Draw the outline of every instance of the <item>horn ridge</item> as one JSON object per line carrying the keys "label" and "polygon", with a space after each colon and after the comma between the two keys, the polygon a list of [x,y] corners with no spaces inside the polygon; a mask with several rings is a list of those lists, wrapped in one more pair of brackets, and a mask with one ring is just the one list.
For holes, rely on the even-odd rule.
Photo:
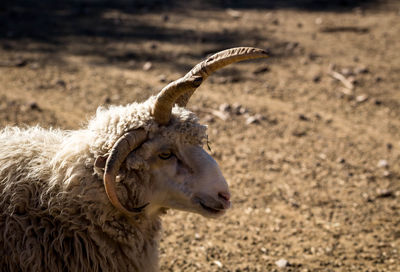
{"label": "horn ridge", "polygon": [[172,108],[178,98],[187,91],[194,90],[200,86],[203,81],[203,77],[195,75],[188,78],[184,77],[172,82],[162,89],[158,95],[152,112],[156,122],[161,125],[165,125],[169,122],[171,115]]}
{"label": "horn ridge", "polygon": [[[164,88],[160,92],[157,96],[155,104],[152,113],[157,123],[164,125],[168,124],[169,120],[170,120],[172,108],[175,103],[183,107],[185,106],[194,92],[200,85],[203,81],[215,71],[228,65],[237,62],[250,59],[263,58],[268,57],[266,51],[258,48],[248,47],[236,47],[219,52],[211,56],[210,57],[194,66],[185,76],[169,84]],[[196,80],[200,77],[201,77],[200,83],[196,85]]]}
{"label": "horn ridge", "polygon": [[144,129],[138,129],[136,130],[129,131],[119,138],[111,149],[110,154],[106,162],[103,180],[106,193],[112,205],[116,208],[121,212],[129,216],[133,214],[141,212],[143,208],[147,206],[148,203],[139,207],[135,208],[131,210],[126,209],[121,203],[118,198],[116,190],[116,177],[121,166],[123,162],[130,153],[146,140],[147,134]]}

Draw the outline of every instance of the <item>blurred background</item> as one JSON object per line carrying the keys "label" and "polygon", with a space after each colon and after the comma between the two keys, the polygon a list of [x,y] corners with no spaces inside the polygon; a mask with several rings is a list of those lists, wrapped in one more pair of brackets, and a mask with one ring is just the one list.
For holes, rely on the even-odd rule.
{"label": "blurred background", "polygon": [[164,228],[160,252],[161,271],[400,271],[400,76],[400,1],[348,0],[216,1],[52,0],[3,0],[0,4],[0,127],[11,125],[36,125],[66,129],[76,129],[85,125],[98,106],[142,101],[185,73],[194,65],[214,52],[235,46],[251,46],[263,48],[269,52],[270,58],[236,64],[216,73],[195,94],[189,106],[209,128],[209,138],[213,155],[220,165],[231,187],[233,209],[220,220],[207,220],[197,215],[171,211],[164,218]]}

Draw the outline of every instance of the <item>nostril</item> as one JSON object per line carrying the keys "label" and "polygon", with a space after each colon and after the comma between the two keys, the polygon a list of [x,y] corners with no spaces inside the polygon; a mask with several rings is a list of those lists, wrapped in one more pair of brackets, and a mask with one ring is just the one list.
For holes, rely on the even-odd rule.
{"label": "nostril", "polygon": [[223,199],[227,201],[229,201],[231,196],[230,197],[230,193],[228,192],[220,192],[219,194],[218,192],[218,197]]}

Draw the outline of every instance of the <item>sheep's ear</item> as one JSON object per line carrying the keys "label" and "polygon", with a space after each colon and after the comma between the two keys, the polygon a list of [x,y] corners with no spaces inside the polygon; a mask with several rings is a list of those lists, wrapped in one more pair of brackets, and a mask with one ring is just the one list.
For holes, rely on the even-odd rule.
{"label": "sheep's ear", "polygon": [[104,155],[102,156],[98,156],[95,161],[94,166],[98,168],[104,169],[106,164],[107,158],[108,160],[108,155]]}

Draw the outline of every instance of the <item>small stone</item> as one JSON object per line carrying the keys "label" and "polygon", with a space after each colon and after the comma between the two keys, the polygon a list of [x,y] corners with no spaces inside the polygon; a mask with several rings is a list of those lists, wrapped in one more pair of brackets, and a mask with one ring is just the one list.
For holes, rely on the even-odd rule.
{"label": "small stone", "polygon": [[29,105],[28,105],[31,110],[34,110],[41,111],[41,110],[38,104],[36,103],[38,102],[30,102]]}
{"label": "small stone", "polygon": [[387,178],[391,176],[391,172],[387,170],[386,169],[383,173],[383,177]]}
{"label": "small stone", "polygon": [[389,166],[388,162],[387,161],[387,160],[382,159],[378,161],[377,166],[377,167],[382,168],[388,168]]}
{"label": "small stone", "polygon": [[313,76],[312,81],[315,83],[319,83],[321,80],[321,75],[318,74],[318,75]]}
{"label": "small stone", "polygon": [[322,24],[323,20],[321,17],[317,17],[315,20],[315,24],[319,25]]}
{"label": "small stone", "polygon": [[66,86],[66,82],[63,80],[61,79],[56,81],[56,85],[60,85],[58,86],[65,88]]}
{"label": "small stone", "polygon": [[362,95],[360,95],[356,97],[356,101],[359,103],[362,103],[368,100],[368,96],[364,94]]}
{"label": "small stone", "polygon": [[288,261],[285,259],[281,259],[275,262],[275,264],[280,268],[284,268],[288,266]]}
{"label": "small stone", "polygon": [[394,197],[394,194],[392,190],[388,189],[378,189],[377,192],[377,197],[380,198]]}
{"label": "small stone", "polygon": [[297,131],[297,129],[293,131],[292,134],[293,136],[298,137],[303,137],[307,135],[307,131],[305,130],[298,129]]}
{"label": "small stone", "polygon": [[240,115],[241,113],[241,109],[243,108],[241,104],[237,103],[235,103],[232,105],[232,109],[233,113],[237,114],[235,115]]}
{"label": "small stone", "polygon": [[303,121],[309,121],[309,118],[303,114],[299,114],[299,119]]}
{"label": "small stone", "polygon": [[235,10],[231,9],[227,9],[227,11],[228,15],[235,19],[237,19],[241,18],[242,14],[240,11]]}
{"label": "small stone", "polygon": [[261,114],[260,115],[259,113],[254,115],[255,117],[256,118],[261,121],[263,120],[267,120],[267,118]]}
{"label": "small stone", "polygon": [[152,63],[150,62],[145,62],[142,68],[144,71],[147,71],[151,69],[152,67]]}
{"label": "small stone", "polygon": [[347,161],[343,158],[338,158],[337,161],[338,163],[343,164]]}
{"label": "small stone", "polygon": [[351,84],[356,85],[359,83],[357,79],[353,76],[352,75],[347,78],[347,79]]}
{"label": "small stone", "polygon": [[246,125],[254,124],[258,124],[260,122],[255,116],[251,116],[247,118],[246,121]]}
{"label": "small stone", "polygon": [[242,115],[248,113],[248,109],[244,107],[241,107],[239,110],[239,115]]}
{"label": "small stone", "polygon": [[267,249],[263,247],[259,250],[263,253],[267,253]]}
{"label": "small stone", "polygon": [[194,237],[195,237],[196,240],[200,240],[201,239],[201,235],[199,233],[195,233]]}
{"label": "small stone", "polygon": [[162,74],[158,77],[159,82],[164,83],[167,81],[166,75]]}
{"label": "small stone", "polygon": [[353,71],[349,68],[342,68],[341,70],[341,74],[346,77],[354,75]]}
{"label": "small stone", "polygon": [[230,112],[232,108],[231,105],[228,104],[228,103],[224,103],[219,106],[219,110],[223,112]]}
{"label": "small stone", "polygon": [[369,69],[365,66],[360,66],[356,68],[355,68],[354,72],[357,74],[365,74],[369,73]]}
{"label": "small stone", "polygon": [[353,91],[351,89],[345,88],[341,88],[340,91],[342,92],[344,96],[351,98],[353,98]]}
{"label": "small stone", "polygon": [[213,263],[220,268],[224,267],[223,266],[221,262],[217,260],[216,259]]}
{"label": "small stone", "polygon": [[320,153],[319,156],[320,159],[325,160],[327,159],[327,155],[323,153]]}

